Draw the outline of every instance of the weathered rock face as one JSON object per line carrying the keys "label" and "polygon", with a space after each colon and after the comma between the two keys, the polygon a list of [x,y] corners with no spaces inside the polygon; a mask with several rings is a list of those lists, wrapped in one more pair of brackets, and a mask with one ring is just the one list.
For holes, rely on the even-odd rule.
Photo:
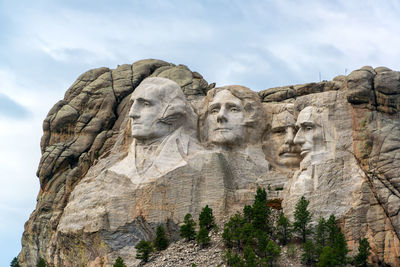
{"label": "weathered rock face", "polygon": [[268,198],[282,198],[284,210],[290,216],[299,198],[304,194],[309,201],[316,222],[320,216],[327,218],[332,212],[341,221],[350,249],[356,250],[359,238],[367,237],[373,250],[371,258],[374,262],[400,265],[400,126],[400,73],[382,67],[374,69],[365,67],[346,76],[337,76],[333,81],[275,88],[256,93],[243,86],[227,86],[214,88],[215,84],[209,85],[198,72],[193,72],[186,67],[157,60],[143,60],[130,65],[122,65],[114,70],[103,68],[92,70],[80,76],[67,92],[64,99],[52,108],[43,124],[44,134],[41,141],[42,155],[38,171],[41,187],[36,208],[25,227],[19,259],[22,266],[35,266],[39,257],[56,266],[111,266],[119,255],[130,265],[136,265],[134,244],[140,240],[152,238],[158,224],[164,224],[172,238],[177,238],[177,230],[187,212],[196,217],[205,205],[211,206],[218,222],[250,203],[257,186],[268,188]]}

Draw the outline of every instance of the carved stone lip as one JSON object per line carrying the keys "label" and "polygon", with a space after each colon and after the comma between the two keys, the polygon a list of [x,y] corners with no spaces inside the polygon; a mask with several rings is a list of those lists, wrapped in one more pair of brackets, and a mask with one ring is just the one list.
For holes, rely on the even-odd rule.
{"label": "carved stone lip", "polygon": [[225,127],[220,127],[213,130],[216,131],[229,131],[233,129]]}
{"label": "carved stone lip", "polygon": [[299,155],[299,153],[289,152],[284,152],[279,155],[282,157],[298,157]]}
{"label": "carved stone lip", "polygon": [[308,149],[302,149],[300,155],[302,156],[310,152],[312,150]]}

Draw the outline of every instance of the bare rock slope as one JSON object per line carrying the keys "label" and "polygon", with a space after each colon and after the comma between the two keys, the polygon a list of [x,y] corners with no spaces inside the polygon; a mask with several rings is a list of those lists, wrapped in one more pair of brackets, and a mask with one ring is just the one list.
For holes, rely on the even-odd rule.
{"label": "bare rock slope", "polygon": [[[66,92],[64,99],[55,104],[44,121],[41,144],[42,156],[37,173],[41,185],[36,208],[26,223],[19,260],[22,266],[35,266],[40,256],[56,266],[110,266],[119,255],[131,266],[137,264],[134,246],[139,240],[153,238],[156,226],[163,223],[174,241],[178,239],[177,232],[185,214],[189,212],[196,217],[204,205],[211,205],[218,223],[251,201],[258,185],[270,189],[269,198],[282,198],[285,213],[291,215],[299,197],[305,194],[316,221],[320,216],[326,218],[333,213],[340,221],[350,249],[356,250],[359,238],[367,237],[373,250],[371,260],[377,264],[400,266],[400,73],[383,67],[364,67],[345,76],[338,76],[331,81],[273,88],[256,93],[242,86],[220,87],[207,83],[199,73],[192,71],[185,66],[150,59],[120,66],[116,69],[100,68],[83,73]],[[166,149],[154,151],[139,149],[140,137],[132,133],[133,123],[128,115],[135,97],[134,93],[144,78],[157,77],[171,79],[181,88],[198,123],[190,134],[178,127],[158,146]],[[213,124],[237,118],[228,115],[213,122],[214,105],[219,103],[218,113],[222,113],[228,100],[235,102],[235,96],[239,106],[229,110],[242,114],[237,131],[230,135],[220,128],[213,132]],[[142,151],[147,151],[143,161],[151,167],[140,173],[138,164]]]}

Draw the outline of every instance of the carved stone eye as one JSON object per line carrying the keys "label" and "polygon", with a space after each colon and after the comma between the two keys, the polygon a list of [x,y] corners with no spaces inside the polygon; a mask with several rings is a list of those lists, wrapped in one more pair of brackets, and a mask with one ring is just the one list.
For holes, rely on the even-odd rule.
{"label": "carved stone eye", "polygon": [[280,128],[276,128],[271,131],[276,134],[280,134],[281,135],[286,133],[286,129],[283,127],[278,127]]}
{"label": "carved stone eye", "polygon": [[218,108],[214,108],[209,112],[212,114],[216,114],[220,111],[219,110]]}
{"label": "carved stone eye", "polygon": [[239,108],[234,107],[230,108],[230,111],[233,112],[238,112],[241,110],[237,109]]}

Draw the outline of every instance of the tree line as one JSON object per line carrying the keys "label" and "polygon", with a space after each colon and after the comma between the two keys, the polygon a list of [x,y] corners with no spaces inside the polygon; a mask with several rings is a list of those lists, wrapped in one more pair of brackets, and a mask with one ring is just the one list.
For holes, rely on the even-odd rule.
{"label": "tree line", "polygon": [[[300,198],[295,207],[293,224],[281,210],[274,226],[271,216],[271,206],[276,207],[277,201],[272,205],[268,205],[266,189],[258,188],[252,205],[245,205],[242,211],[230,217],[223,227],[222,236],[226,249],[224,253],[224,260],[228,266],[241,267],[275,266],[277,260],[281,253],[281,246],[289,245],[298,239],[302,245],[302,253],[301,257],[302,263],[309,266],[328,267],[352,265],[362,267],[369,266],[368,259],[371,248],[366,238],[359,240],[358,254],[352,258],[347,256],[349,251],[344,235],[339,227],[333,214],[326,220],[320,217],[318,223],[315,227],[311,227],[312,215],[308,209],[309,202],[304,196]],[[210,230],[218,230],[212,210],[207,204],[201,211],[198,218],[199,228],[196,233],[196,223],[191,214],[187,213],[184,217],[183,223],[180,227],[180,236],[187,242],[195,240],[203,249],[210,244]],[[156,229],[156,235],[154,240],[140,240],[135,247],[137,251],[136,258],[146,263],[153,252],[165,250],[169,243],[164,227],[160,224]],[[123,258],[119,257],[115,260],[114,267],[126,267]],[[50,266],[41,257],[37,263],[38,267]],[[19,267],[18,259],[14,258],[10,266]]]}

